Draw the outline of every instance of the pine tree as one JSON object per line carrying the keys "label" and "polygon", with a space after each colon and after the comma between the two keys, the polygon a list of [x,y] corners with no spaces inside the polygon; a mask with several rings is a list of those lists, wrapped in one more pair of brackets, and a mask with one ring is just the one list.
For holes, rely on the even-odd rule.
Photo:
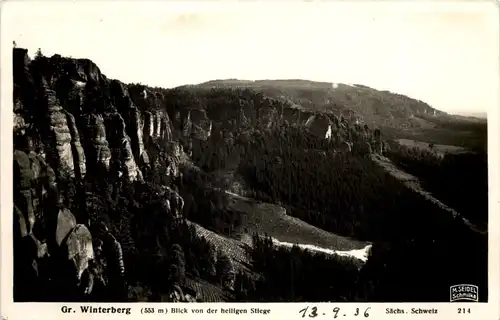
{"label": "pine tree", "polygon": [[41,50],[41,48],[37,48],[39,49],[36,51],[34,59],[37,60],[43,58],[44,56]]}
{"label": "pine tree", "polygon": [[224,287],[231,290],[234,284],[235,274],[233,265],[231,259],[225,254],[220,250],[217,255],[216,270],[216,274],[220,284]]}
{"label": "pine tree", "polygon": [[177,284],[182,284],[185,279],[185,263],[186,265],[184,253],[181,246],[178,244],[173,244],[171,250],[170,266],[170,270],[169,280],[172,285]]}

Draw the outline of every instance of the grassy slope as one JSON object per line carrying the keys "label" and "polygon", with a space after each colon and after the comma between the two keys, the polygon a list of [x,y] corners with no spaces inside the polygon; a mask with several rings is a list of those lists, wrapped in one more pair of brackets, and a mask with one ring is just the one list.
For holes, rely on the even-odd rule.
{"label": "grassy slope", "polygon": [[209,283],[201,279],[194,279],[186,278],[186,286],[196,291],[199,299],[203,302],[213,303],[216,302],[226,302],[234,300],[234,297],[228,292],[224,290],[219,287]]}
{"label": "grassy slope", "polygon": [[191,222],[187,222],[193,225],[196,229],[198,235],[206,239],[218,250],[220,250],[227,254],[233,261],[236,269],[240,269],[248,271],[248,260],[247,251],[248,245],[238,240],[223,236],[218,234],[203,227],[198,224]]}
{"label": "grassy slope", "polygon": [[236,268],[241,269],[248,270],[248,259],[246,254],[248,246],[252,244],[248,240],[251,235],[255,232],[262,235],[266,234],[282,242],[297,243],[317,246],[325,249],[340,250],[344,251],[365,248],[369,243],[355,240],[340,236],[334,234],[313,226],[299,219],[287,215],[286,211],[283,207],[276,205],[262,202],[228,192],[229,198],[229,209],[236,211],[242,216],[242,229],[246,229],[246,233],[240,234],[239,239],[230,238],[209,230],[193,222],[188,223],[194,225],[199,235],[204,237],[218,249],[223,250],[235,263]]}
{"label": "grassy slope", "polygon": [[230,193],[230,208],[240,213],[243,217],[243,227],[247,229],[249,234],[256,232],[270,236],[282,242],[306,244],[334,250],[344,250],[361,249],[367,246],[368,243],[351,239],[334,234],[313,226],[299,219],[290,216],[286,214],[286,210],[280,206],[272,204],[260,202],[255,200]]}
{"label": "grassy slope", "polygon": [[[369,243],[337,235],[311,225],[297,218],[287,215],[286,209],[278,205],[262,202],[236,193],[245,193],[246,186],[243,178],[233,171],[220,171],[215,173],[214,179],[227,181],[226,192],[229,197],[228,209],[238,212],[242,219],[240,229],[247,231],[240,234],[239,239],[232,239],[208,230],[197,224],[190,222],[199,230],[199,234],[204,236],[218,248],[224,249],[237,264],[244,268],[248,262],[245,255],[245,246],[252,244],[246,240],[254,233],[265,234],[283,242],[306,244],[334,250],[349,250],[365,248]],[[200,170],[191,162],[185,161],[184,165]]]}
{"label": "grassy slope", "polygon": [[[437,144],[435,144],[433,148],[437,152],[442,155],[446,153],[459,153],[468,151],[465,148],[451,145]],[[429,143],[424,142],[415,140],[405,139],[397,139],[396,142],[404,146],[412,148],[414,147],[430,151]]]}

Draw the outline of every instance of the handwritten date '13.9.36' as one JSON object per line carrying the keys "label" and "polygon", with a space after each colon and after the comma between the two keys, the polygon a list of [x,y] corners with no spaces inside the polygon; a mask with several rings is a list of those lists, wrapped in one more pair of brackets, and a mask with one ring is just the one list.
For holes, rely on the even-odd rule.
{"label": "handwritten date '13.9.36'", "polygon": [[344,318],[344,317],[348,318],[354,316],[354,317],[363,316],[366,318],[369,317],[369,311],[371,307],[366,308],[363,312],[360,308],[355,308],[355,310],[342,312],[339,307],[332,308],[331,312],[320,312],[317,307],[313,307],[307,307],[299,311],[299,313],[303,318],[307,317],[311,318],[315,318],[319,316],[328,316],[333,315],[333,318]]}

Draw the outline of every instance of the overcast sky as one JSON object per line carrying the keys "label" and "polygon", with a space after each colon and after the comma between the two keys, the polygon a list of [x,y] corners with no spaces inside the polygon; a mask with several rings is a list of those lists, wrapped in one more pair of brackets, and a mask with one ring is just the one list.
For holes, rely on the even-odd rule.
{"label": "overcast sky", "polygon": [[104,4],[98,1],[67,3],[56,1],[22,2],[2,4],[2,42],[15,40],[18,46],[28,48],[32,56],[38,47],[47,56],[58,54],[92,59],[108,77],[128,82],[140,82],[154,86],[171,87],[225,78],[254,79],[300,78],[321,81],[361,84],[405,94],[426,101],[434,107],[449,112],[469,111],[480,112],[498,106],[499,70],[499,55],[498,10],[492,0],[481,5],[465,4],[390,4],[382,2],[374,4],[318,3],[235,4],[199,3],[177,4],[165,1],[147,2],[134,1]]}

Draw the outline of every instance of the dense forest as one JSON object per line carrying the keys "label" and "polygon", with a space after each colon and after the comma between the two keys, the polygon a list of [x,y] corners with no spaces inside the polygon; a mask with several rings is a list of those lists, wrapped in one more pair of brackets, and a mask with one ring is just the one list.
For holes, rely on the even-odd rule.
{"label": "dense forest", "polygon": [[258,278],[254,280],[242,273],[237,273],[235,281],[235,291],[236,297],[239,301],[280,302],[294,301],[298,302],[315,301],[362,301],[366,300],[365,291],[359,285],[359,273],[355,262],[350,258],[312,254],[296,246],[291,249],[283,248],[276,249],[270,238],[253,235],[253,248],[249,254],[254,272],[258,273]]}
{"label": "dense forest", "polygon": [[[432,204],[423,200],[379,168],[367,156],[337,153],[334,149],[323,150],[324,141],[309,141],[309,147],[318,152],[306,152],[301,146],[305,142],[294,140],[297,136],[284,130],[253,135],[247,148],[242,155],[240,171],[252,187],[254,196],[264,201],[281,203],[290,208],[289,213],[326,230],[356,238],[374,242],[371,256],[359,275],[363,280],[356,281],[364,286],[356,288],[357,292],[327,291],[322,293],[323,298],[329,297],[333,300],[360,297],[382,301],[413,301],[429,299],[428,286],[446,287],[467,275],[472,283],[481,283],[485,288],[487,280],[482,261],[487,261],[487,238],[474,234],[460,223],[442,212]],[[294,253],[283,251],[279,254],[269,252],[266,268],[282,270],[283,263],[289,263],[297,253],[296,248]],[[297,285],[293,292],[296,299],[313,299],[312,293]],[[284,272],[279,275],[267,276],[268,281],[287,281],[291,276]],[[224,163],[225,156],[231,152],[219,151],[217,163]],[[467,253],[467,260],[463,260],[463,249],[469,246],[476,249]],[[457,169],[465,170],[470,163],[457,164]],[[484,195],[479,193],[484,198],[477,198],[478,203],[486,203]],[[340,262],[348,271],[353,265]],[[258,292],[277,294],[269,289]],[[398,154],[398,150],[392,150],[391,155]],[[452,188],[442,189],[444,194]],[[437,162],[434,170],[440,170]],[[307,272],[311,276],[319,272]],[[336,262],[326,259],[332,263],[332,269]],[[406,155],[401,148],[401,157]],[[484,177],[476,179],[484,182]],[[342,298],[334,294],[341,294]]]}
{"label": "dense forest", "polygon": [[487,154],[483,151],[479,150],[474,153],[470,152],[455,154],[447,154],[442,157],[433,152],[416,148],[411,148],[395,144],[386,154],[393,162],[406,170],[406,171],[419,177],[423,184],[426,190],[430,191],[435,196],[459,212],[468,219],[483,226],[487,226],[488,222],[488,165]]}

